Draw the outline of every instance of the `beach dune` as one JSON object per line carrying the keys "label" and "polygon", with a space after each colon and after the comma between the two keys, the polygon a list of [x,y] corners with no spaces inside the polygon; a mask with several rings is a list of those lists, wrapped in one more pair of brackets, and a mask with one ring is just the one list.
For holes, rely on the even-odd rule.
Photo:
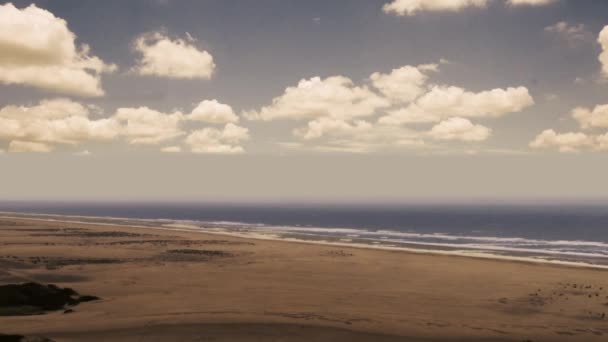
{"label": "beach dune", "polygon": [[608,335],[608,270],[503,260],[497,260],[280,241],[260,240],[184,231],[3,217],[0,221],[0,285],[34,282],[65,287],[101,298],[75,306],[69,311],[59,310],[40,315],[0,316],[0,333],[45,337],[54,341],[408,341],[605,341]]}

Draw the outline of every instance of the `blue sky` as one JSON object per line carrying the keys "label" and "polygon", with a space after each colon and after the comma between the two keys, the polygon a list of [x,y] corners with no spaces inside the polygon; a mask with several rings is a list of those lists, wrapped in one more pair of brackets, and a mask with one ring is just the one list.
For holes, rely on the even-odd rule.
{"label": "blue sky", "polygon": [[[11,180],[3,179],[6,198],[99,198],[262,199],[409,200],[419,198],[591,198],[606,197],[599,185],[607,171],[608,125],[601,121],[608,117],[608,81],[602,72],[600,32],[608,23],[608,2],[600,0],[554,0],[516,6],[501,0],[454,0],[455,8],[433,8],[433,0],[395,0],[395,6],[419,5],[412,13],[383,11],[389,0],[307,1],[188,1],[184,0],[114,1],[12,1],[15,11],[2,4],[6,16],[35,20],[25,15],[33,2],[57,32],[74,34],[73,50],[90,45],[86,58],[97,57],[102,63],[95,72],[82,67],[83,53],[67,50],[61,63],[55,59],[57,42],[39,48],[45,62],[0,61],[0,119],[0,163]],[[51,79],[43,86],[25,76],[26,68],[40,68],[41,79],[50,64],[58,69],[90,73],[90,88],[73,79],[59,85]],[[30,48],[26,40],[41,33],[0,37],[0,52],[19,56]],[[398,96],[390,98],[371,75],[380,75]],[[175,58],[149,59],[160,41],[169,44],[157,50]],[[406,68],[409,79],[401,79],[391,71]],[[405,91],[419,81],[410,97]],[[139,51],[135,46],[138,38],[145,44]],[[23,32],[8,26],[3,31]],[[576,118],[572,110],[584,108]],[[31,173],[44,168],[54,172]]]}

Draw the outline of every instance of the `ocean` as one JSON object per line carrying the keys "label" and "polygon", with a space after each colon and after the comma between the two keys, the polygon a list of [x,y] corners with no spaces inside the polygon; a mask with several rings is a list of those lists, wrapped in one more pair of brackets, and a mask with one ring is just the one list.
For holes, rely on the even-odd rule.
{"label": "ocean", "polygon": [[[473,205],[367,205],[237,204],[98,202],[81,203],[61,202],[0,202],[0,211],[32,215],[37,214],[59,215],[64,219],[83,221],[123,223],[158,227],[228,233],[270,238],[320,241],[337,244],[362,245],[380,248],[433,250],[437,251],[531,258],[542,260],[608,265],[608,205],[597,204]],[[40,217],[58,219],[56,215]]]}

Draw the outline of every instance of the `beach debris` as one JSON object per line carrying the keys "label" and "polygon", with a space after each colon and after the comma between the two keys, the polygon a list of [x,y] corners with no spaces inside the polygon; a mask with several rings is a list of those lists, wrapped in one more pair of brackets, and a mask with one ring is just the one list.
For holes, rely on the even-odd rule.
{"label": "beach debris", "polygon": [[15,316],[43,314],[49,311],[63,310],[67,306],[74,306],[84,302],[100,299],[94,296],[81,296],[74,290],[70,288],[61,288],[52,284],[45,285],[37,283],[31,282],[29,283],[4,285],[0,286],[0,316]]}
{"label": "beach debris", "polygon": [[53,341],[45,337],[32,336],[14,335],[10,335],[0,334],[0,342],[53,342]]}

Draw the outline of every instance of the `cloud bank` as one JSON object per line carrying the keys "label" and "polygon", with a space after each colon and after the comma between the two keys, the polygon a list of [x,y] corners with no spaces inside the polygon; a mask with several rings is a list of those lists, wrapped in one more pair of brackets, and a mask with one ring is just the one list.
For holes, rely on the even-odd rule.
{"label": "cloud bank", "polygon": [[51,100],[44,100],[33,106],[7,106],[0,109],[0,139],[9,141],[9,152],[50,152],[54,146],[60,144],[77,145],[83,142],[94,141],[106,141],[114,139],[119,133],[119,125],[112,119],[105,119],[93,120],[89,118],[91,108],[67,99],[55,99]]}
{"label": "cloud bank", "polygon": [[[229,120],[238,121],[238,117],[218,116],[217,112],[206,112],[201,121],[200,103],[189,115],[176,110],[167,114],[144,106],[118,108],[114,114],[106,118],[92,119],[92,114],[98,114],[99,109],[93,106],[89,106],[67,99],[44,99],[38,104],[30,106],[7,106],[0,109],[0,141],[7,141],[9,152],[51,152],[59,146],[77,146],[92,142],[109,142],[121,139],[131,145],[158,145],[170,142],[172,145],[159,148],[164,152],[181,152],[182,148],[177,140],[181,138],[183,144],[189,147],[192,152],[201,153],[238,153],[245,151],[239,143],[249,138],[248,129],[229,122],[220,129],[213,126],[225,123]],[[215,100],[201,101],[206,109],[226,109],[226,106]],[[200,121],[212,125],[204,128],[188,127],[188,122],[200,126]],[[221,112],[223,116],[227,112]]]}
{"label": "cloud bank", "polygon": [[522,111],[535,103],[526,86],[499,88],[473,92],[460,87],[441,84],[432,84],[430,80],[432,75],[439,72],[439,64],[425,64],[417,66],[404,65],[387,73],[375,72],[361,85],[344,76],[334,76],[323,79],[319,77],[301,80],[296,86],[286,88],[283,94],[273,99],[272,103],[257,110],[245,112],[245,116],[251,120],[276,121],[309,121],[304,125],[291,130],[296,141],[282,142],[281,145],[290,148],[306,148],[315,150],[360,152],[385,151],[396,149],[420,149],[437,148],[442,142],[455,141],[467,144],[474,144],[488,139],[493,131],[489,128],[472,122],[471,118],[487,120]]}
{"label": "cloud bank", "polygon": [[475,93],[456,86],[433,86],[430,91],[423,95],[410,105],[404,108],[392,111],[380,119],[381,122],[393,124],[436,122],[442,119],[456,116],[474,118],[481,118],[485,117],[494,118],[502,116],[509,113],[518,112],[534,104],[533,100],[526,87],[520,87],[503,89],[499,88]]}

